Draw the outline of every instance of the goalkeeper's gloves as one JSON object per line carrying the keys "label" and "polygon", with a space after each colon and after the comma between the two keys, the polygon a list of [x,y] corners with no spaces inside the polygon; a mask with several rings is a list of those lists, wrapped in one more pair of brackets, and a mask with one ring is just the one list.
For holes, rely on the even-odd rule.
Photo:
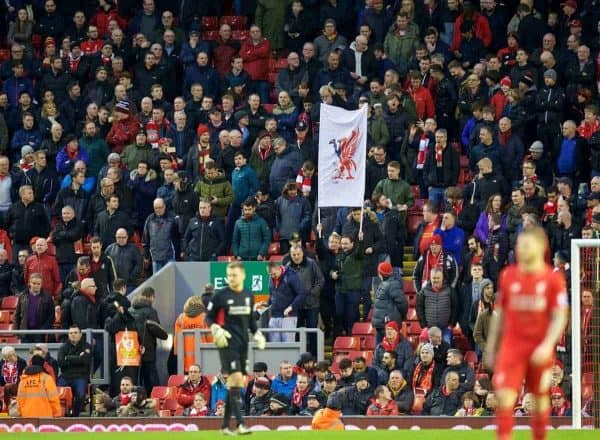
{"label": "goalkeeper's gloves", "polygon": [[253,339],[256,344],[258,349],[261,350],[265,349],[266,344],[266,340],[263,334],[258,329],[254,334]]}
{"label": "goalkeeper's gloves", "polygon": [[210,328],[215,344],[218,348],[225,348],[228,346],[231,335],[229,332],[217,324],[212,324]]}

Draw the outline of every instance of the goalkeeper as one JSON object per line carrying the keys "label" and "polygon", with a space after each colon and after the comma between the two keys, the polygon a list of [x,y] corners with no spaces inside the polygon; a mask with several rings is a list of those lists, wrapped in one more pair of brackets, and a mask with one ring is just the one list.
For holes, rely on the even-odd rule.
{"label": "goalkeeper", "polygon": [[[242,262],[233,262],[228,265],[226,271],[228,286],[216,292],[212,297],[207,307],[207,320],[211,330],[215,344],[219,349],[219,354],[223,373],[229,373],[227,384],[228,390],[222,429],[224,435],[250,434],[248,428],[244,425],[239,402],[240,390],[245,386],[244,377],[247,373],[247,360],[249,339],[248,330],[254,334],[253,339],[259,349],[264,349],[266,341],[264,336],[257,328],[256,320],[254,318],[254,305],[252,293],[243,287],[246,274]],[[236,417],[237,425],[237,430],[230,430],[230,421],[232,416]]]}

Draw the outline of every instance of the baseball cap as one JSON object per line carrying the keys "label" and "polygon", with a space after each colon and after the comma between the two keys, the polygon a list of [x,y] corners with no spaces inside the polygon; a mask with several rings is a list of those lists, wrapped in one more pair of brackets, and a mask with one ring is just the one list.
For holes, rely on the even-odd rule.
{"label": "baseball cap", "polygon": [[255,387],[263,389],[269,389],[271,385],[269,381],[266,377],[259,377],[261,378],[256,378],[254,384]]}

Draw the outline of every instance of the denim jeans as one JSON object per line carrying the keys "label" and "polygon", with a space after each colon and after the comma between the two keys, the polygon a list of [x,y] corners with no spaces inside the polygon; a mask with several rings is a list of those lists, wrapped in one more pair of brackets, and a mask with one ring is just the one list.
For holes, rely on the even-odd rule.
{"label": "denim jeans", "polygon": [[87,377],[83,378],[72,378],[68,379],[61,375],[58,380],[58,386],[65,387],[67,386],[70,387],[73,395],[73,407],[72,414],[74,417],[78,417],[82,411],[86,396],[88,383],[89,381]]}
{"label": "denim jeans", "polygon": [[[268,327],[278,329],[297,329],[297,319],[299,318],[295,317],[288,317],[270,318]],[[269,342],[295,342],[295,332],[268,332],[268,338]]]}
{"label": "denim jeans", "polygon": [[156,273],[170,262],[175,260],[169,259],[171,260],[161,261],[156,261],[152,260],[152,273],[154,274]]}
{"label": "denim jeans", "polygon": [[335,300],[336,312],[336,320],[343,324],[343,327],[349,337],[352,333],[352,325],[359,320],[359,309],[358,307],[361,294],[360,290],[356,291],[344,292],[345,293],[336,292]]}

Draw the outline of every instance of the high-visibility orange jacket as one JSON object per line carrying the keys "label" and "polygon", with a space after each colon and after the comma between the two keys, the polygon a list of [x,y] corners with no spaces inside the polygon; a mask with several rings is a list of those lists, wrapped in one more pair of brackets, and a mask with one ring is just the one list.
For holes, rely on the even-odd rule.
{"label": "high-visibility orange jacket", "polygon": [[31,366],[26,368],[20,380],[17,395],[17,404],[20,416],[33,418],[42,417],[58,417],[62,416],[62,410],[59,395],[54,379],[49,375],[43,371],[43,367],[35,366]]}
{"label": "high-visibility orange jacket", "polygon": [[[185,329],[209,329],[209,328],[205,321],[206,314],[204,312],[195,316],[191,316],[185,312],[180,314],[175,323],[173,349],[174,347],[174,354],[178,355],[177,349],[178,332]],[[184,344],[184,371],[188,371],[190,366],[195,363],[195,350],[194,337],[191,333],[187,335],[184,335],[183,346]],[[206,333],[201,336],[200,341],[209,343],[212,342],[212,337],[210,333]]]}
{"label": "high-visibility orange jacket", "polygon": [[317,411],[314,416],[312,422],[312,430],[344,430],[345,428],[343,423],[340,418],[341,414],[341,411],[335,410],[329,408],[325,408]]}

